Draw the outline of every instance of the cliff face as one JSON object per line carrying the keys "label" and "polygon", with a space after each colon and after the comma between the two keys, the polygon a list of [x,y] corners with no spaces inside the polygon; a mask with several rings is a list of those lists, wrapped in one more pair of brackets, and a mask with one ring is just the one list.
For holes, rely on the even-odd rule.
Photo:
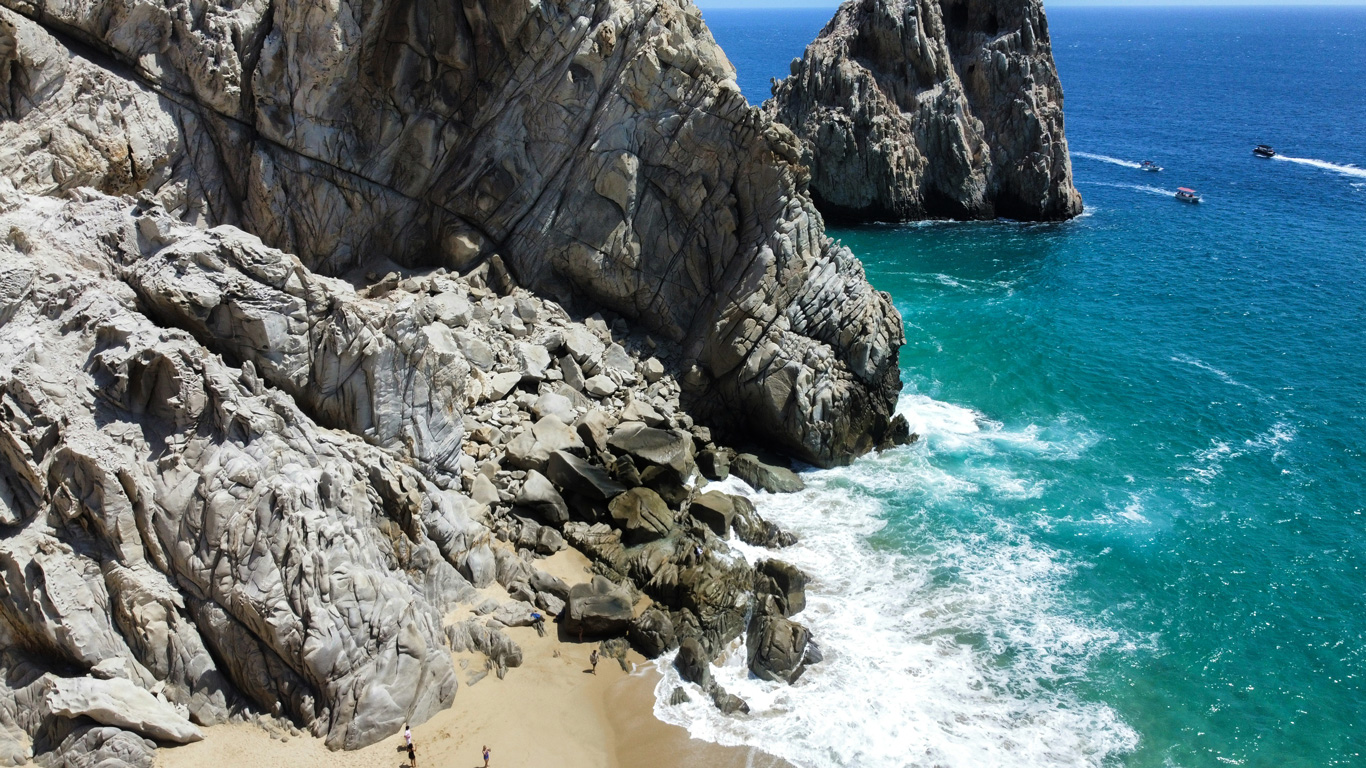
{"label": "cliff face", "polygon": [[803,142],[811,173],[810,190],[825,215],[850,220],[909,220],[922,218],[1060,220],[1079,215],[1083,203],[1073,184],[1064,128],[1062,90],[1053,61],[1045,14],[1040,0],[848,0],[792,68],[791,76],[774,86],[774,98],[764,105],[768,114],[793,129]]}
{"label": "cliff face", "polygon": [[324,274],[341,274],[389,258],[407,265],[466,269],[497,253],[520,286],[588,310],[610,308],[676,346],[668,360],[683,377],[697,415],[820,465],[840,463],[870,449],[885,434],[899,386],[896,362],[902,326],[888,299],[869,287],[854,256],[828,239],[809,197],[798,191],[800,148],[789,131],[747,106],[734,84],[732,68],[691,5],[673,0],[451,3],[434,0],[272,4],[262,0],[187,5],[169,0],[120,3],[0,0],[41,25],[39,30],[8,13],[9,59],[19,64],[8,92],[6,138],[14,140],[0,163],[26,193],[47,194],[85,184],[113,194],[145,191],[185,220],[238,225]]}
{"label": "cliff face", "polygon": [[[689,485],[698,473],[719,480],[731,471],[773,492],[801,486],[796,475],[725,446],[727,433],[832,465],[907,435],[893,417],[901,320],[849,251],[832,244],[801,184],[800,145],[788,130],[745,104],[695,8],[680,2],[311,2],[135,0],[116,2],[0,0],[0,763],[152,765],[155,745],[200,739],[199,727],[248,718],[324,737],[332,748],[363,747],[449,704],[458,687],[450,650],[480,652],[501,676],[522,657],[506,628],[529,625],[534,610],[654,656],[683,643],[702,662],[745,632],[762,639],[748,661],[757,674],[791,681],[820,654],[806,654],[809,633],[788,618],[805,578],[785,564],[752,566],[726,543],[732,532],[752,546],[779,547],[793,540],[741,498]],[[590,557],[599,578],[572,587],[537,568],[535,559],[569,546]],[[707,693],[729,710],[744,704],[712,683]],[[656,606],[635,617],[641,592]],[[496,581],[508,599],[484,597]]]}

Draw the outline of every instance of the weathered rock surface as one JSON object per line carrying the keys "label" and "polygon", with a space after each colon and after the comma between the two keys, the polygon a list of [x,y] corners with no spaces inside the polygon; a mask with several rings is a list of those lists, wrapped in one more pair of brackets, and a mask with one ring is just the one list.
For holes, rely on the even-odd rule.
{"label": "weathered rock surface", "polygon": [[808,576],[795,566],[777,559],[767,559],[759,562],[755,568],[758,582],[756,591],[773,595],[775,608],[785,617],[789,617],[804,610],[806,605],[805,589],[808,582]]}
{"label": "weathered rock surface", "polygon": [[203,740],[202,732],[176,711],[174,707],[126,679],[67,678],[49,677],[46,682],[47,688],[43,703],[49,713],[71,719],[86,717],[98,723],[136,732],[157,740],[174,743],[188,743]]}
{"label": "weathered rock surface", "polygon": [[[844,462],[884,441],[899,387],[896,359],[903,328],[888,298],[870,287],[856,258],[830,240],[804,191],[799,144],[788,130],[747,105],[697,9],[685,0],[578,0],[556,5],[522,0],[339,2],[321,6],[254,1],[201,3],[192,14],[170,0],[134,0],[113,7],[96,0],[0,0],[6,76],[3,170],[23,193],[54,195],[86,184],[109,194],[145,193],[186,221],[238,225],[325,275],[367,269],[386,258],[414,267],[488,268],[491,287],[517,283],[552,298],[615,311],[670,341],[673,354],[658,362],[684,377],[694,415],[823,465]],[[631,381],[609,363],[586,372],[600,397]],[[537,381],[549,361],[529,347],[520,378]],[[515,334],[527,321],[517,314],[504,323]],[[98,52],[98,62],[76,49],[77,42]],[[604,362],[622,361],[605,343]]]}
{"label": "weathered rock surface", "polygon": [[[806,193],[796,139],[738,96],[730,66],[686,0],[367,2],[0,0],[0,682],[0,759],[56,765],[153,764],[154,741],[189,741],[201,727],[252,717],[291,722],[341,749],[368,745],[449,705],[457,689],[450,649],[482,653],[500,678],[523,654],[499,627],[527,625],[535,608],[561,614],[565,625],[656,656],[689,639],[714,656],[740,636],[766,587],[725,541],[727,516],[688,515],[697,454],[719,475],[735,451],[715,442],[736,434],[821,465],[842,463],[904,431],[892,415],[902,325],[887,296],[871,290],[851,253],[829,241]],[[602,577],[573,589],[534,564],[572,542]],[[789,539],[737,496],[730,525],[747,540],[775,546]],[[508,593],[446,627],[442,618],[496,582]],[[714,685],[707,695],[729,712],[746,706]],[[643,594],[655,602],[638,617],[632,607]]]}
{"label": "weathered rock surface", "polygon": [[565,630],[572,635],[582,634],[586,637],[623,635],[630,626],[633,617],[632,606],[632,597],[629,591],[613,583],[605,577],[597,576],[591,581],[571,587],[562,621]]}
{"label": "weathered rock surface", "polygon": [[805,671],[805,653],[811,632],[803,626],[782,616],[770,603],[771,599],[764,599],[750,621],[746,642],[748,653],[748,664],[751,672],[762,679],[792,683]]}
{"label": "weathered rock surface", "polygon": [[788,468],[767,463],[752,454],[739,454],[730,465],[731,472],[757,490],[763,490],[772,493],[789,493],[804,490],[805,484],[797,474]]}
{"label": "weathered rock surface", "polygon": [[139,312],[138,293],[112,276],[119,268],[98,243],[98,227],[70,227],[75,210],[48,199],[1,217],[0,231],[27,233],[0,245],[0,269],[14,286],[0,331],[0,389],[3,507],[14,524],[0,538],[0,609],[8,648],[80,671],[119,660],[130,683],[147,689],[161,681],[171,704],[185,708],[197,724],[217,724],[251,706],[293,719],[339,748],[366,745],[449,704],[455,692],[454,670],[441,642],[439,615],[468,588],[427,531],[458,531],[463,507],[362,439],[318,426],[281,391],[264,385],[249,366],[231,368],[183,331],[160,328]]}
{"label": "weathered rock surface", "polygon": [[848,0],[792,68],[791,76],[774,86],[774,99],[765,104],[767,114],[791,128],[802,142],[811,171],[810,190],[826,217],[851,220],[905,220],[922,218],[1060,220],[1081,214],[1081,198],[1074,186],[1064,130],[1062,90],[1053,61],[1046,18],[1041,0]]}

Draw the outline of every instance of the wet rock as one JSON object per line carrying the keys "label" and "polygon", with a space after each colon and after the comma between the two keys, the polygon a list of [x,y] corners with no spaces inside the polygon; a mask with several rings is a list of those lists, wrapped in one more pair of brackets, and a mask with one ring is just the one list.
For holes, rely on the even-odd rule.
{"label": "wet rock", "polygon": [[681,687],[675,687],[671,693],[669,700],[670,706],[677,706],[692,700],[685,689]]}
{"label": "wet rock", "polygon": [[730,466],[732,472],[755,489],[767,491],[771,493],[789,493],[803,490],[806,486],[799,476],[789,469],[765,463],[755,455],[744,453],[735,457]]}
{"label": "wet rock", "polygon": [[771,548],[782,548],[796,543],[798,539],[796,535],[761,517],[748,499],[741,496],[728,496],[734,506],[735,514],[732,524],[738,538],[749,545]]}
{"label": "wet rock", "polygon": [[651,608],[644,612],[632,622],[628,635],[630,642],[640,653],[648,658],[655,658],[675,647],[678,643],[673,625],[667,613],[657,608]]}
{"label": "wet rock", "polygon": [[689,637],[682,640],[679,645],[679,649],[674,661],[674,665],[683,679],[697,684],[706,690],[711,682],[710,661],[704,649],[696,638]]}
{"label": "wet rock", "polygon": [[723,714],[732,715],[739,713],[746,714],[750,713],[750,706],[741,698],[728,692],[719,685],[713,682],[709,692],[714,704]]}
{"label": "wet rock", "polygon": [[707,479],[719,481],[727,479],[730,474],[730,463],[728,454],[723,451],[715,450],[703,450],[697,454],[696,463],[700,471]]}
{"label": "wet rock", "polygon": [[806,670],[803,661],[810,633],[805,627],[782,616],[776,608],[761,601],[750,621],[746,642],[749,668],[753,674],[762,679],[778,682],[794,682]]}
{"label": "wet rock", "polygon": [[806,606],[805,590],[808,580],[807,575],[797,567],[783,561],[774,559],[767,559],[759,562],[755,567],[757,580],[756,585],[756,592],[766,593],[773,596],[776,608],[784,616],[789,617],[801,612]]}
{"label": "wet rock", "polygon": [[735,507],[731,496],[719,491],[709,491],[693,497],[688,509],[690,514],[700,522],[707,526],[718,536],[724,539],[729,536],[730,529],[735,516]]}

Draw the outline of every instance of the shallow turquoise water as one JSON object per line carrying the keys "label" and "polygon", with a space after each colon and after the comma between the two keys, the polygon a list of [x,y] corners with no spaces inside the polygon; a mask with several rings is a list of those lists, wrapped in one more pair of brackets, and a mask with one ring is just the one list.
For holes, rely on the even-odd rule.
{"label": "shallow turquoise water", "polygon": [[[812,491],[795,501],[768,500],[770,512],[807,535],[796,560],[825,574],[806,620],[826,635],[847,669],[814,675],[808,694],[750,689],[761,723],[785,742],[777,751],[815,765],[960,765],[1291,766],[1366,765],[1366,531],[1362,433],[1366,396],[1366,170],[1366,94],[1366,10],[1174,10],[1056,10],[1049,13],[1055,51],[1067,96],[1068,135],[1088,215],[1062,225],[964,224],[865,227],[831,232],[863,258],[873,284],[890,292],[906,321],[903,409],[924,437],[917,446],[812,477]],[[780,25],[742,14],[706,14],[749,94],[783,71],[826,15],[792,13]],[[844,695],[868,704],[837,729],[813,728],[801,743],[798,709],[817,710]],[[767,744],[763,730],[712,726],[710,737]],[[890,582],[843,570],[859,559],[900,574]],[[1249,147],[1263,141],[1304,162],[1254,160]],[[1207,203],[1185,207],[1167,196],[1179,184],[1198,188]],[[1119,162],[1149,158],[1167,168],[1146,175]],[[842,626],[859,621],[865,629],[842,639]],[[936,664],[963,678],[937,677]]]}

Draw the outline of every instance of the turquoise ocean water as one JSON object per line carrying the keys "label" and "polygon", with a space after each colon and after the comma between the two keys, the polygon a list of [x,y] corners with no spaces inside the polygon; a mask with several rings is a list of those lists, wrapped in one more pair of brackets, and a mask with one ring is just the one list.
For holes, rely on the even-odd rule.
{"label": "turquoise ocean water", "polygon": [[[817,576],[803,621],[814,628],[831,660],[788,689],[748,679],[737,660],[717,673],[755,709],[749,719],[723,719],[705,705],[659,706],[660,715],[714,741],[754,744],[805,766],[1366,766],[1366,493],[1362,490],[1366,375],[1366,9],[1059,9],[1049,11],[1053,45],[1066,95],[1067,132],[1086,216],[1059,225],[937,223],[833,230],[863,260],[873,284],[891,293],[906,322],[901,410],[922,441],[839,470],[810,473],[804,494],[759,499],[762,510],[802,533],[803,542],[785,555]],[[704,14],[755,103],[823,24],[829,11],[708,11]],[[1199,189],[1206,203],[1188,207],[1169,197],[1177,185]],[[1288,159],[1254,160],[1250,147],[1272,143]],[[1131,167],[1145,158],[1166,166],[1158,175]]]}

